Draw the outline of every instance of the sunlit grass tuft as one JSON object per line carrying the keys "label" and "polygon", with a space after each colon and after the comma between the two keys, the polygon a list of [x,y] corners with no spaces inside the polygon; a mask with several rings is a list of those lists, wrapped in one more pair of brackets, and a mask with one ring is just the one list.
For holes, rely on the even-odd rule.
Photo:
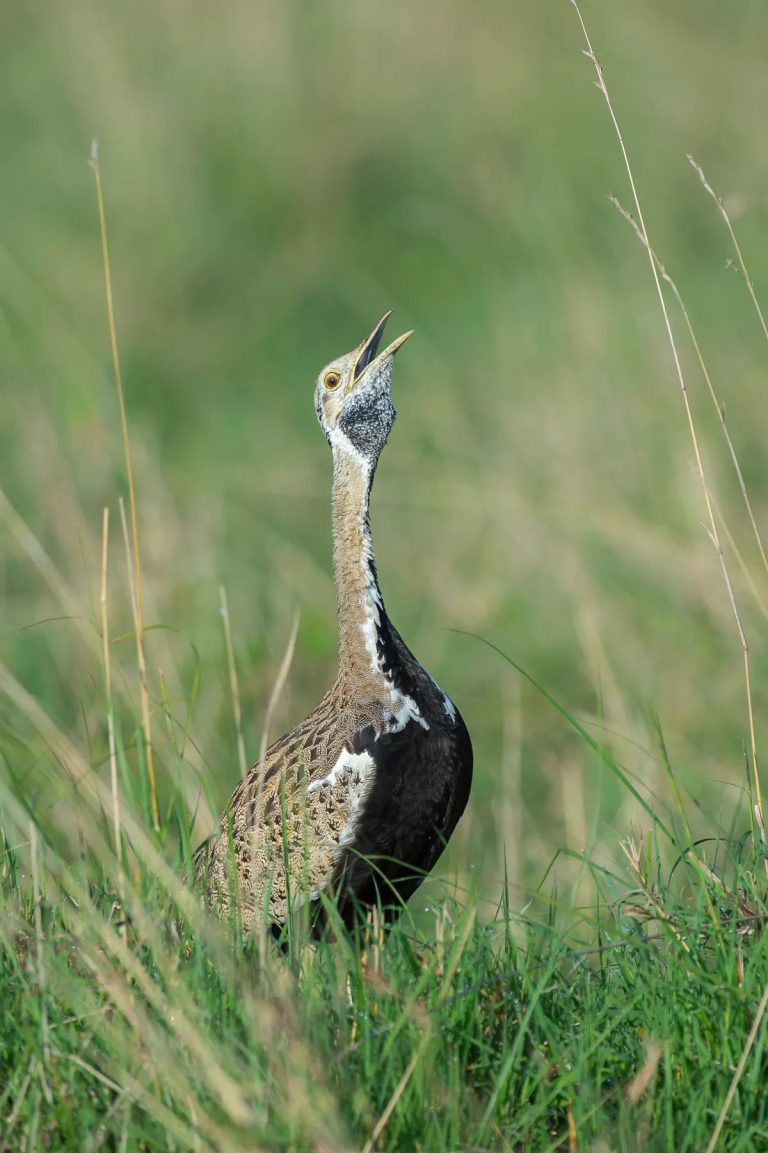
{"label": "sunlit grass tuft", "polygon": [[[150,811],[124,814],[129,859],[123,899],[118,894],[109,819],[80,800],[75,810],[82,846],[76,859],[66,862],[4,789],[2,878],[2,1109],[8,1148],[43,1140],[49,1149],[168,1146],[180,1150],[446,1148],[556,1149],[574,1131],[582,1143],[601,1138],[622,1149],[657,1148],[701,1149],[711,1133],[740,1056],[760,1034],[768,959],[768,909],[758,861],[749,843],[724,836],[713,846],[693,846],[661,836],[658,822],[642,841],[626,838],[626,867],[583,860],[593,903],[576,908],[546,886],[520,910],[514,894],[504,888],[496,911],[470,892],[449,895],[440,884],[428,883],[417,902],[428,910],[416,925],[407,914],[384,938],[373,920],[361,942],[295,942],[289,957],[213,922],[164,861],[172,837],[189,844],[183,804],[156,834]],[[768,1130],[764,1048],[758,1043],[740,1077],[738,1102],[724,1118],[724,1149],[759,1142]],[[662,863],[671,850],[679,854],[671,870]]]}

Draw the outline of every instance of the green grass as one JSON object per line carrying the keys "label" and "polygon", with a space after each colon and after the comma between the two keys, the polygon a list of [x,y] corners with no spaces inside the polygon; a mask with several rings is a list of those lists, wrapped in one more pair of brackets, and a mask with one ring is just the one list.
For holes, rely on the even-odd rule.
{"label": "green grass", "polygon": [[[670,843],[658,824],[642,846],[626,844],[628,868],[612,870],[583,861],[592,904],[579,906],[577,885],[565,906],[548,885],[519,912],[506,888],[495,910],[470,892],[447,893],[443,884],[428,882],[417,899],[420,925],[406,914],[384,941],[370,925],[361,945],[343,939],[313,947],[294,937],[289,958],[257,938],[245,948],[208,918],[163,862],[165,839],[186,826],[182,805],[157,838],[141,830],[150,815],[124,813],[130,867],[116,889],[117,864],[109,858],[110,820],[98,815],[98,790],[78,803],[81,853],[66,865],[53,848],[33,842],[33,857],[13,846],[25,843],[23,808],[11,802],[3,814],[10,841],[3,856],[0,1085],[6,1148],[227,1150],[375,1148],[398,1149],[568,1149],[599,1147],[626,1150],[701,1150],[707,1144],[756,1015],[765,1012],[768,942],[763,864],[745,841],[728,840],[707,849],[708,867],[687,847],[683,827]],[[761,1027],[723,1125],[719,1149],[755,1150],[768,1140],[767,1054]],[[672,849],[680,851],[673,871],[661,864]]]}
{"label": "green grass", "polygon": [[[0,129],[11,160],[0,184],[0,357],[4,374],[0,440],[0,1147],[15,1149],[377,1149],[686,1150],[720,1149],[749,1150],[768,1144],[766,857],[754,816],[755,782],[743,653],[709,529],[715,526],[747,639],[757,750],[768,696],[767,577],[716,410],[673,296],[667,298],[714,512],[708,515],[646,255],[606,194],[637,212],[571,4],[448,1],[437,10],[368,0],[312,7],[278,0],[182,10],[168,1],[98,8],[76,1],[43,19],[21,6],[3,25]],[[393,384],[400,418],[380,467],[373,504],[378,565],[390,613],[419,656],[462,707],[474,739],[477,767],[471,804],[439,868],[385,941],[309,948],[297,935],[287,959],[208,920],[177,878],[237,779],[239,759],[304,716],[334,676],[335,642],[328,520],[329,454],[314,420],[311,392],[318,367],[353,343],[392,305],[402,327],[415,329]],[[762,3],[651,2],[633,11],[595,0],[584,8],[624,134],[651,238],[687,305],[761,530],[768,516],[768,465],[762,437],[767,346],[725,223],[684,158],[692,151],[728,208],[759,296],[767,277],[764,199],[767,13]],[[95,192],[87,161],[92,136],[100,138],[120,347],[136,482],[150,719],[160,825],[153,828],[129,573],[118,499],[129,500],[105,316]],[[299,607],[299,631],[285,686],[267,709]],[[101,587],[107,591],[109,691],[102,642]],[[222,625],[220,585],[226,589],[232,652]],[[103,508],[110,508],[106,571],[102,567]],[[115,856],[114,801],[119,800],[120,860]]]}

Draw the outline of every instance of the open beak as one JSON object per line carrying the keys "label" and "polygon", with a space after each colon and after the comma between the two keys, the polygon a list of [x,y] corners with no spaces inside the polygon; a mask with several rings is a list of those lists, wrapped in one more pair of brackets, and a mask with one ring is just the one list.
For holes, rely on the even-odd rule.
{"label": "open beak", "polygon": [[363,372],[367,370],[374,362],[394,353],[402,346],[412,333],[411,331],[405,333],[392,342],[382,353],[377,356],[378,350],[386,323],[391,315],[392,310],[388,310],[380,319],[370,335],[360,348],[353,375],[353,384],[359,379]]}

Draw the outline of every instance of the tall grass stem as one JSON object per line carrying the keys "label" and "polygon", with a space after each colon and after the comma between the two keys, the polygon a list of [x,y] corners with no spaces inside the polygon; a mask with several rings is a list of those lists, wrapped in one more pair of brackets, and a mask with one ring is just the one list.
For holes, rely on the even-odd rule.
{"label": "tall grass stem", "polygon": [[238,761],[241,777],[245,777],[248,770],[242,721],[242,713],[237,670],[235,661],[230,618],[226,590],[223,585],[219,587],[220,603],[220,611],[222,619],[225,641],[227,662],[237,743]]}
{"label": "tall grass stem", "polygon": [[117,756],[116,751],[113,696],[112,695],[112,674],[109,635],[108,591],[109,508],[105,507],[103,511],[100,603],[102,634],[102,649],[107,715],[108,745],[112,796],[113,830],[114,844],[118,870],[117,881],[118,893],[123,904],[125,899],[123,876],[123,867]]}
{"label": "tall grass stem", "polygon": [[[728,598],[735,620],[743,656],[746,699],[755,802],[760,814],[759,827],[764,828],[758,763],[756,729],[754,714],[749,647],[736,600],[735,594],[718,531],[708,483],[706,478],[694,420],[678,350],[663,292],[659,275],[626,147],[605,81],[602,67],[595,53],[577,0],[570,0],[577,14],[587,48],[585,54],[595,69],[597,87],[604,97],[618,142],[631,191],[639,228],[647,252],[680,390],[682,395],[699,478],[702,488],[708,519],[707,530],[719,560]],[[768,875],[768,858],[764,865]]]}
{"label": "tall grass stem", "polygon": [[153,752],[144,635],[142,584],[137,506],[135,485],[115,318],[107,224],[99,160],[98,143],[93,141],[89,163],[95,179],[101,241],[110,344],[118,402],[128,489],[132,540],[135,630],[142,729],[149,782],[152,819],[155,831],[160,832],[160,822]]}

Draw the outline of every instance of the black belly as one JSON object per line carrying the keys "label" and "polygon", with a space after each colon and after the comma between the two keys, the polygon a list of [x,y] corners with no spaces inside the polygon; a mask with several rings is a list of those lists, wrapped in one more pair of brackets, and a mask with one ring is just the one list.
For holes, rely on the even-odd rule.
{"label": "black belly", "polygon": [[355,841],[344,850],[333,885],[341,914],[347,925],[353,922],[357,911],[380,903],[389,918],[395,917],[438,860],[466,806],[470,791],[473,761],[471,740],[458,711],[454,721],[440,717],[426,730],[411,720],[402,731],[374,738],[372,733],[355,751],[368,751],[376,764],[374,782],[359,818]]}

